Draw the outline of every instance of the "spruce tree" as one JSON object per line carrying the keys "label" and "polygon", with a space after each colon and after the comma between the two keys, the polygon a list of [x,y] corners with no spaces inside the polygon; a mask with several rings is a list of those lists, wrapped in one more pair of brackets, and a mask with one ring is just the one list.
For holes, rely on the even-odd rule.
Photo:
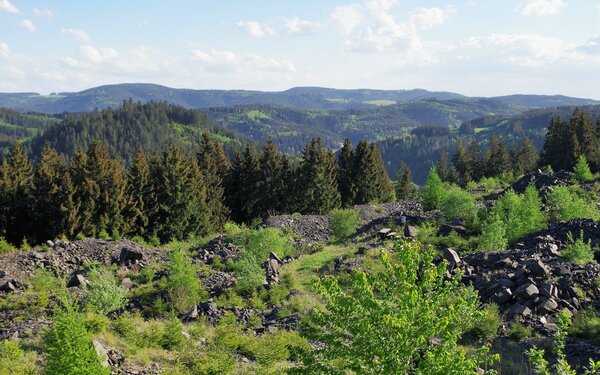
{"label": "spruce tree", "polygon": [[539,161],[539,155],[537,150],[535,146],[531,140],[527,136],[521,144],[519,148],[516,152],[516,157],[515,168],[518,174],[529,173],[533,171],[536,167]]}
{"label": "spruce tree", "polygon": [[96,229],[92,219],[94,215],[96,204],[98,197],[98,190],[97,185],[91,177],[88,169],[87,154],[79,148],[75,153],[69,165],[70,174],[73,182],[74,190],[73,200],[78,213],[76,219],[73,225],[76,234],[94,235]]}
{"label": "spruce tree", "polygon": [[238,195],[237,207],[239,219],[245,222],[249,222],[253,219],[259,216],[260,192],[260,188],[258,179],[260,166],[259,165],[258,157],[254,149],[248,143],[241,156],[239,169],[236,173],[238,176]]}
{"label": "spruce tree", "polygon": [[415,184],[412,179],[412,173],[408,165],[403,162],[401,162],[396,174],[396,196],[398,200],[407,200],[414,199],[417,193],[417,188]]}
{"label": "spruce tree", "polygon": [[446,152],[442,151],[439,158],[437,165],[437,170],[441,180],[443,181],[447,181],[449,177],[449,173],[448,156]]}
{"label": "spruce tree", "polygon": [[354,153],[351,140],[346,138],[338,156],[339,174],[338,183],[343,207],[349,207],[354,205],[356,193],[355,188],[355,178],[354,173],[356,169]]}
{"label": "spruce tree", "polygon": [[[597,171],[600,163],[600,145],[597,133],[588,112],[580,108],[576,108],[570,118],[569,125],[571,132],[575,135],[580,154],[584,154],[592,170],[593,171]],[[573,166],[575,164],[579,155],[575,155],[575,159],[571,161]]]}
{"label": "spruce tree", "polygon": [[503,139],[499,139],[493,134],[490,140],[490,145],[486,153],[486,163],[485,168],[487,177],[494,177],[502,175],[511,174],[512,170],[511,159],[509,151]]}
{"label": "spruce tree", "polygon": [[132,165],[129,171],[127,189],[128,194],[131,199],[130,203],[126,209],[126,217],[130,227],[129,234],[138,235],[150,239],[151,235],[149,231],[149,220],[156,208],[156,199],[151,177],[150,164],[145,152],[142,148],[138,148]]}
{"label": "spruce tree", "polygon": [[427,211],[431,210],[440,209],[443,202],[447,193],[443,184],[437,172],[436,168],[432,166],[430,169],[429,173],[421,192],[422,197],[423,201],[423,209]]}
{"label": "spruce tree", "polygon": [[354,204],[366,204],[372,202],[386,202],[392,200],[393,189],[389,180],[378,149],[374,144],[370,145],[365,141],[360,141],[354,152],[354,177],[355,195]]}
{"label": "spruce tree", "polygon": [[338,167],[333,152],[324,150],[321,138],[313,138],[304,148],[297,174],[298,207],[302,213],[323,214],[341,206],[341,200],[337,182]]}
{"label": "spruce tree", "polygon": [[[475,181],[479,181],[484,175],[484,163],[481,157],[480,149],[477,140],[473,139],[468,146],[466,151],[467,155],[468,169],[468,174],[471,180]],[[465,184],[470,180],[465,180],[464,182]]]}
{"label": "spruce tree", "polygon": [[206,200],[208,208],[212,230],[220,230],[225,222],[229,213],[229,211],[225,204],[225,200],[224,196],[225,192],[223,180],[225,171],[221,170],[225,167],[217,144],[210,138],[209,134],[204,131],[197,155],[198,163],[203,175],[206,188]]}
{"label": "spruce tree", "polygon": [[568,159],[565,157],[568,143],[567,138],[567,124],[561,121],[560,117],[554,117],[550,122],[547,130],[543,147],[540,157],[540,165],[543,166],[549,165],[555,171],[568,169]]}
{"label": "spruce tree", "polygon": [[471,164],[467,150],[463,144],[460,140],[457,146],[456,151],[452,159],[452,165],[457,173],[457,177],[459,181],[462,185],[466,185],[467,182],[471,180]]}
{"label": "spruce tree", "polygon": [[31,201],[31,211],[34,230],[31,235],[39,242],[48,239],[53,239],[62,235],[72,236],[74,230],[73,226],[77,212],[73,201],[74,187],[66,164],[62,157],[49,144],[45,144],[39,161],[36,166],[33,178]]}
{"label": "spruce tree", "polygon": [[17,142],[11,148],[6,158],[6,163],[3,167],[4,181],[3,185],[2,200],[5,205],[2,216],[4,217],[6,231],[5,236],[8,242],[18,246],[25,238],[31,228],[30,201],[33,172],[32,166],[24,149]]}
{"label": "spruce tree", "polygon": [[257,206],[258,217],[265,218],[269,215],[274,214],[282,213],[285,205],[283,201],[285,197],[286,181],[287,175],[285,175],[283,158],[277,148],[270,137],[263,148],[258,160],[257,193],[259,200]]}

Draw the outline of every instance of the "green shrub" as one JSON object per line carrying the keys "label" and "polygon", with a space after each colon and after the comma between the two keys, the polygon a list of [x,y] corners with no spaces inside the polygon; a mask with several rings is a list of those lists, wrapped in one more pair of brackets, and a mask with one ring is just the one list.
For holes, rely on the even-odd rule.
{"label": "green shrub", "polygon": [[560,252],[561,257],[573,263],[579,264],[583,265],[594,261],[594,253],[591,247],[591,239],[586,242],[584,240],[583,229],[580,233],[579,238],[573,239],[572,233],[569,232],[567,235],[567,247]]}
{"label": "green shrub", "polygon": [[250,233],[246,246],[246,252],[250,252],[256,256],[258,261],[262,263],[268,259],[270,251],[282,258],[292,254],[293,250],[291,245],[287,238],[285,238],[277,228],[260,228]]}
{"label": "green shrub", "polygon": [[85,298],[86,308],[90,311],[105,315],[110,312],[124,307],[127,303],[127,292],[120,286],[117,278],[110,269],[103,267],[99,267],[91,270],[88,274],[88,279],[89,283],[85,293]]}
{"label": "green shrub", "polygon": [[181,346],[184,341],[184,337],[182,333],[183,325],[180,321],[175,315],[171,315],[166,321],[164,331],[162,336],[161,345],[163,348],[172,350],[177,348]]}
{"label": "green shrub", "polygon": [[94,313],[88,313],[85,317],[85,322],[84,324],[88,332],[94,335],[99,333],[104,332],[109,325],[111,321],[105,315],[101,315]]}
{"label": "green shrub", "polygon": [[[546,219],[541,207],[540,199],[536,188],[531,184],[522,195],[518,195],[511,190],[506,193],[500,198],[497,201],[490,211],[489,216],[497,215],[501,221],[505,224],[506,236],[507,241],[510,242],[534,231],[544,228],[546,224]],[[497,219],[493,218],[492,222]]]}
{"label": "green shrub", "polygon": [[482,312],[482,316],[470,332],[472,334],[477,338],[481,340],[488,340],[494,338],[497,334],[501,321],[501,319],[498,306],[495,304],[488,304],[483,307]]}
{"label": "green shrub", "polygon": [[596,206],[595,202],[587,202],[582,198],[576,194],[570,191],[568,187],[560,186],[555,186],[551,192],[547,195],[547,204],[551,221],[564,221],[576,218],[589,218],[595,220],[600,219],[600,214]]}
{"label": "green shrub", "polygon": [[423,208],[426,210],[431,210],[440,209],[443,201],[446,195],[446,190],[443,183],[440,178],[435,167],[432,166],[429,172],[428,176],[424,185],[421,192],[422,197],[423,201]]}
{"label": "green shrub", "polygon": [[476,223],[478,209],[475,202],[476,201],[474,196],[457,186],[451,186],[446,192],[440,204],[440,208],[447,220],[451,220],[457,217],[464,218],[468,226]]}
{"label": "green shrub", "polygon": [[236,285],[236,291],[244,295],[250,295],[259,287],[265,283],[265,272],[258,261],[255,255],[248,252],[245,252],[239,257],[233,265],[233,269],[235,274],[238,279]]}
{"label": "green shrub", "polygon": [[200,301],[201,297],[207,293],[201,289],[199,281],[196,275],[196,270],[189,256],[182,250],[173,250],[170,255],[169,266],[170,275],[167,282],[167,289],[171,303],[175,309],[181,313],[185,312]]}
{"label": "green shrub", "polygon": [[515,320],[509,327],[507,332],[507,336],[511,339],[518,342],[530,337],[531,337],[532,333],[531,328],[527,327],[519,320]]}
{"label": "green shrub", "polygon": [[111,238],[111,237],[107,230],[103,228],[99,231],[98,230],[97,237],[100,239],[106,240],[110,240]]}
{"label": "green shrub", "polygon": [[593,175],[591,171],[585,155],[580,155],[575,165],[573,170],[576,180],[583,182],[585,182],[593,180]]}
{"label": "green shrub", "polygon": [[573,335],[579,337],[595,341],[600,344],[600,318],[597,312],[594,308],[588,308],[578,312],[573,321],[570,331]]}
{"label": "green shrub", "polygon": [[4,237],[0,236],[0,254],[4,254],[9,252],[16,251],[16,248],[9,243],[8,243]]}
{"label": "green shrub", "polygon": [[338,240],[344,240],[352,236],[356,231],[358,227],[359,223],[359,211],[356,209],[334,209],[330,214],[330,230],[334,237]]}
{"label": "green shrub", "polygon": [[500,217],[498,214],[491,214],[488,218],[482,229],[482,233],[479,238],[479,242],[478,249],[482,251],[494,251],[503,250],[507,247],[508,243],[506,232],[507,231],[505,222]]}
{"label": "green shrub", "polygon": [[92,336],[85,328],[85,319],[82,314],[78,312],[74,304],[68,303],[62,308],[56,309],[52,326],[44,335],[44,352],[45,356],[44,373],[48,375],[78,374],[85,375],[95,375],[110,374],[110,370],[101,366],[101,365],[93,345]]}
{"label": "green shrub", "polygon": [[0,375],[32,375],[38,373],[35,363],[36,359],[34,353],[25,353],[23,349],[20,346],[17,340],[8,339],[0,341]]}

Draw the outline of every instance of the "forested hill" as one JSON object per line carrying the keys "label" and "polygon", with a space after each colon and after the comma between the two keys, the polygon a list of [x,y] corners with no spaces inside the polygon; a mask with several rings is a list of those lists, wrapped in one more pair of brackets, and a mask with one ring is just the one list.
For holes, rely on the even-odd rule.
{"label": "forested hill", "polygon": [[174,145],[185,150],[193,150],[201,141],[203,133],[207,132],[216,141],[223,144],[224,149],[231,154],[233,150],[238,148],[246,142],[238,138],[230,131],[212,126],[208,118],[201,112],[166,103],[138,103],[126,100],[118,109],[110,109],[78,114],[66,114],[62,120],[48,127],[41,133],[24,144],[34,158],[40,155],[44,144],[48,143],[63,155],[72,156],[78,148],[86,149],[95,141],[99,141],[106,146],[111,156],[120,158],[128,166],[136,154],[136,150],[139,146],[151,154],[161,152],[166,145]]}
{"label": "forested hill", "polygon": [[[35,93],[0,93],[0,107],[29,111],[49,113],[76,112],[88,112],[93,110],[119,106],[124,100],[147,102],[152,101],[164,101],[190,108],[205,108],[255,104],[267,104],[302,109],[353,109],[370,108],[386,105],[431,99],[442,100],[464,100],[467,105],[471,98],[456,93],[446,92],[434,92],[421,89],[405,90],[381,90],[359,89],[348,90],[313,87],[299,87],[279,92],[236,90],[206,90],[176,89],[153,84],[118,84],[101,86],[79,92],[42,95]],[[554,106],[600,104],[598,101],[560,96],[521,95],[488,98],[498,105],[513,108],[514,113],[528,109]]]}

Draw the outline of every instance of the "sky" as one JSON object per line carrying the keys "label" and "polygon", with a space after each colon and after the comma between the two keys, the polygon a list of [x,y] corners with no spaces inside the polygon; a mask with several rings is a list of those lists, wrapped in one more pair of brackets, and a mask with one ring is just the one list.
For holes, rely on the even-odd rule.
{"label": "sky", "polygon": [[437,91],[450,91],[472,96],[491,96],[511,94],[557,94],[600,99],[600,0],[411,0],[210,0],[134,0],[72,1],[0,0],[0,92],[38,92],[44,94],[67,91],[78,91],[99,85],[129,82],[148,82],[179,88],[208,89],[240,89],[278,91],[297,86],[316,86],[342,88],[407,89],[420,88]]}

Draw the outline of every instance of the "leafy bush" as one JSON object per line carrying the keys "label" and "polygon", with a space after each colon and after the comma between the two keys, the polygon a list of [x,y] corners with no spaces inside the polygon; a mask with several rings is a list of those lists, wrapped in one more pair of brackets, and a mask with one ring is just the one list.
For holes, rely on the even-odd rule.
{"label": "leafy bush", "polygon": [[521,196],[511,190],[506,193],[500,199],[499,198],[488,214],[493,218],[489,222],[491,223],[497,220],[496,216],[505,224],[506,236],[507,241],[510,242],[534,231],[544,228],[546,223],[546,218],[541,208],[541,204],[538,192],[534,186],[530,185]]}
{"label": "leafy bush", "polygon": [[488,340],[494,338],[497,334],[501,321],[498,305],[492,303],[484,306],[482,310],[482,315],[477,323],[471,330],[469,333],[473,335],[477,338],[481,340]]}
{"label": "leafy bush", "polygon": [[334,209],[330,214],[330,230],[334,237],[338,240],[343,240],[348,238],[353,235],[356,231],[358,227],[359,223],[359,211],[356,209]]}
{"label": "leafy bush", "polygon": [[274,253],[280,257],[284,257],[292,254],[293,250],[291,245],[287,238],[285,238],[277,228],[261,228],[251,232],[246,245],[246,251],[256,255],[258,261],[262,263],[268,259],[270,251]]}
{"label": "leafy bush", "polygon": [[88,310],[104,315],[112,311],[117,310],[123,307],[127,304],[127,292],[119,284],[117,277],[113,274],[111,270],[104,267],[92,269],[88,274],[88,279],[89,283],[85,295],[85,302]]}
{"label": "leafy bush", "polygon": [[557,186],[547,195],[547,204],[551,221],[564,221],[576,218],[588,218],[596,220],[600,219],[600,214],[594,202],[587,202],[582,198],[576,194],[570,191],[568,187]]}
{"label": "leafy bush", "polygon": [[173,250],[170,255],[169,266],[170,275],[168,279],[166,288],[168,292],[169,298],[174,308],[181,313],[185,312],[200,301],[202,295],[206,293],[202,290],[198,279],[196,275],[196,270],[189,256],[182,250]]}
{"label": "leafy bush", "polygon": [[183,325],[180,321],[175,315],[171,315],[165,322],[165,327],[161,342],[161,345],[166,349],[175,349],[181,346],[184,341],[184,337],[182,333]]}
{"label": "leafy bush", "polygon": [[515,320],[509,327],[507,333],[508,337],[515,341],[522,341],[523,339],[531,337],[533,331],[529,327],[525,326],[521,321]]}
{"label": "leafy bush", "polygon": [[507,247],[508,243],[506,232],[507,231],[505,222],[496,214],[491,214],[488,218],[482,229],[482,233],[479,238],[479,242],[478,249],[482,251],[492,251],[503,250]]}
{"label": "leafy bush", "polygon": [[259,287],[265,283],[265,273],[255,255],[245,251],[237,260],[234,264],[233,267],[234,272],[238,280],[236,284],[236,289],[240,294],[249,295]]}
{"label": "leafy bush", "polygon": [[36,359],[34,353],[25,353],[16,340],[9,339],[0,341],[0,375],[32,375],[38,373],[36,368],[35,361]]}
{"label": "leafy bush", "polygon": [[578,312],[578,313],[574,319],[570,331],[574,336],[581,337],[587,339],[597,341],[595,342],[600,343],[600,318],[597,312],[594,308],[588,308]]}
{"label": "leafy bush", "polygon": [[585,155],[580,155],[575,165],[573,170],[576,180],[583,182],[585,182],[593,180],[593,175],[591,171]]}
{"label": "leafy bush", "polygon": [[8,243],[4,237],[0,236],[0,254],[4,254],[9,252],[16,251],[16,248],[9,243]]}
{"label": "leafy bush", "polygon": [[[485,348],[469,355],[456,343],[465,331],[477,325],[483,315],[478,309],[478,298],[472,288],[460,286],[458,278],[446,280],[447,269],[444,263],[434,265],[434,250],[428,247],[424,252],[418,242],[402,244],[397,248],[393,260],[386,252],[381,255],[381,272],[369,272],[355,271],[343,282],[348,288],[342,288],[337,278],[331,275],[316,282],[315,287],[324,300],[325,308],[310,315],[304,335],[308,339],[323,343],[323,348],[298,350],[303,365],[292,370],[293,373],[343,373],[398,374],[418,373],[427,374],[473,373],[477,367],[485,367],[493,358],[488,356]],[[439,345],[432,345],[431,340],[435,340]]]}
{"label": "leafy bush", "polygon": [[63,308],[56,309],[52,326],[44,335],[44,348],[45,356],[44,373],[48,375],[78,374],[85,375],[95,375],[110,374],[110,370],[101,366],[93,344],[92,337],[85,327],[85,320],[82,314],[77,311],[76,306],[72,303],[66,303]]}
{"label": "leafy bush", "polygon": [[477,218],[478,209],[476,205],[474,196],[457,186],[451,186],[447,191],[441,202],[440,208],[448,221],[458,217],[465,219],[467,225],[473,225]]}
{"label": "leafy bush", "polygon": [[429,173],[421,192],[422,197],[423,201],[423,209],[428,210],[440,209],[446,195],[446,190],[443,183],[440,178],[435,167],[432,166]]}
{"label": "leafy bush", "polygon": [[572,233],[567,233],[567,245],[565,249],[560,252],[561,257],[573,263],[580,264],[585,264],[590,263],[594,261],[594,253],[591,247],[591,239],[586,243],[584,240],[583,230],[582,232],[581,230],[579,238],[573,239]]}

